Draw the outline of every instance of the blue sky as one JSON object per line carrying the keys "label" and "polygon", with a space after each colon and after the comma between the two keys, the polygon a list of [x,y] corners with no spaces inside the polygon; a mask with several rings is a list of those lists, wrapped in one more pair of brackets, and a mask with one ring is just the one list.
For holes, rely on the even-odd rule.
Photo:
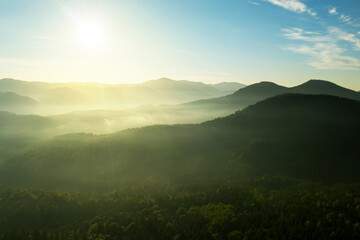
{"label": "blue sky", "polygon": [[[116,0],[0,0],[0,78],[9,77],[32,81],[51,81],[55,82],[88,81],[109,82],[113,83],[138,82],[164,77],[207,82],[236,81],[248,84],[261,81],[273,81],[283,85],[292,86],[313,78],[329,80],[360,91],[360,0],[180,0],[134,0],[128,1]],[[82,34],[80,22],[96,22],[90,35]],[[89,40],[98,38],[92,34],[102,36],[95,44]],[[91,48],[84,47],[91,44]]]}

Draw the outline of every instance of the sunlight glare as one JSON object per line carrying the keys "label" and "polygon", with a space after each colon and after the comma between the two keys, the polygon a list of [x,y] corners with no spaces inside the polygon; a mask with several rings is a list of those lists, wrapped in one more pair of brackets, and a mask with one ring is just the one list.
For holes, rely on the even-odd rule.
{"label": "sunlight glare", "polygon": [[101,47],[103,47],[105,41],[105,37],[104,32],[102,27],[97,20],[93,19],[82,19],[77,21],[76,30],[76,36],[78,43],[86,49],[89,50],[95,50]]}

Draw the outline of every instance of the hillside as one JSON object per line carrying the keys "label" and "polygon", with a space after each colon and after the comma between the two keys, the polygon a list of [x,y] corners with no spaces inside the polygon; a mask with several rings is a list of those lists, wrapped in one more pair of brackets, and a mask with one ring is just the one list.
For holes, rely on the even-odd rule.
{"label": "hillside", "polygon": [[4,111],[0,111],[0,162],[14,156],[28,147],[44,139],[49,137],[53,137],[58,130],[56,124],[52,120],[45,117],[38,116],[32,115],[19,115]]}
{"label": "hillside", "polygon": [[104,189],[111,190],[125,183],[162,182],[233,182],[251,175],[273,174],[328,182],[339,181],[352,181],[359,180],[358,172],[360,167],[357,155],[357,138],[360,133],[360,102],[332,96],[304,95],[289,94],[271,98],[249,107],[230,116],[195,125],[152,126],[139,129],[132,129],[109,135],[72,135],[60,136],[38,147],[5,162],[1,166],[2,183],[12,186],[21,186],[57,189]]}
{"label": "hillside", "polygon": [[360,100],[360,96],[357,92],[340,86],[331,82],[319,80],[310,80],[298,86],[291,88],[291,92],[295,93],[312,94],[322,94],[338,96],[356,100]]}
{"label": "hillside", "polygon": [[36,105],[38,103],[33,99],[31,98],[26,96],[22,96],[12,92],[0,92],[0,109],[19,107],[32,107]]}
{"label": "hillside", "polygon": [[34,97],[36,98],[37,96],[42,94],[44,90],[52,88],[52,84],[43,82],[30,82],[24,81],[8,78],[3,78],[5,79],[0,79],[0,87],[1,91],[12,92],[14,92],[18,94],[23,95]]}
{"label": "hillside", "polygon": [[241,159],[254,166],[261,172],[276,174],[280,173],[298,177],[306,177],[312,179],[322,179],[327,181],[350,180],[358,179],[355,173],[360,167],[360,163],[356,158],[357,137],[360,133],[360,102],[336,97],[317,95],[281,95],[256,104],[228,117],[209,122],[204,124],[216,128],[226,126],[238,127],[247,132],[253,134],[251,141],[241,153]]}

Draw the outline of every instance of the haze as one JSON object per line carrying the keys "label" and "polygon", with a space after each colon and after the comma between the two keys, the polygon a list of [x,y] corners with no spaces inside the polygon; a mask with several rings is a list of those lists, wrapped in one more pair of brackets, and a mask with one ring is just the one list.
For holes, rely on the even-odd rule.
{"label": "haze", "polygon": [[181,0],[101,0],[0,0],[0,240],[161,240],[245,240],[284,239],[301,240],[360,239],[360,176],[359,147],[360,125],[360,1],[356,0]]}

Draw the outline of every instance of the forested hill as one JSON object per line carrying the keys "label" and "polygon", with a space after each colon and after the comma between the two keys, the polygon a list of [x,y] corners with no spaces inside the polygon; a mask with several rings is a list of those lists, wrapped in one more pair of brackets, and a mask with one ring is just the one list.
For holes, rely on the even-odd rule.
{"label": "forested hill", "polygon": [[217,128],[228,126],[239,128],[239,136],[243,137],[244,131],[249,133],[251,141],[242,152],[241,158],[264,173],[279,173],[329,181],[346,180],[357,180],[356,171],[360,170],[360,162],[357,158],[357,145],[360,132],[360,102],[343,98],[321,95],[301,95],[287,94],[271,98],[251,106],[230,116],[202,124],[210,127]]}
{"label": "forested hill", "polygon": [[11,110],[15,108],[22,107],[35,107],[37,104],[37,102],[33,99],[29,97],[25,96],[22,96],[12,92],[0,92],[0,111],[5,110]]}
{"label": "forested hill", "polygon": [[360,101],[360,93],[340,86],[328,81],[320,80],[310,80],[302,84],[294,87],[286,87],[278,85],[272,82],[262,82],[250,85],[241,89],[230,95],[222,97],[210,99],[200,100],[185,104],[188,107],[199,108],[218,109],[222,110],[223,109],[238,110],[267,98],[286,93],[307,94],[320,94],[336,96],[347,98]]}
{"label": "forested hill", "polygon": [[330,182],[359,181],[360,164],[357,156],[358,140],[360,133],[360,102],[343,98],[321,95],[309,95],[287,94],[265,100],[227,117],[214,120],[198,125],[155,126],[123,131],[115,134],[98,136],[79,134],[58,137],[42,145],[3,163],[0,168],[1,182],[13,186],[24,186],[33,188],[105,190],[115,189],[125,183],[162,182],[160,183],[209,182],[219,183],[232,182],[254,175],[272,174]]}
{"label": "forested hill", "polygon": [[331,124],[335,121],[339,123],[339,127],[344,127],[345,122],[352,125],[354,116],[359,116],[359,111],[360,101],[350,100],[350,99],[327,95],[286,94],[282,94],[265,100],[252,105],[244,109],[226,117],[220,118],[203,123],[203,125],[220,126],[229,125],[241,125],[245,123],[255,125],[258,127],[267,128],[267,123],[273,122],[273,124],[277,124],[283,126],[284,122],[288,122],[288,124],[303,124],[305,120],[309,124]]}

